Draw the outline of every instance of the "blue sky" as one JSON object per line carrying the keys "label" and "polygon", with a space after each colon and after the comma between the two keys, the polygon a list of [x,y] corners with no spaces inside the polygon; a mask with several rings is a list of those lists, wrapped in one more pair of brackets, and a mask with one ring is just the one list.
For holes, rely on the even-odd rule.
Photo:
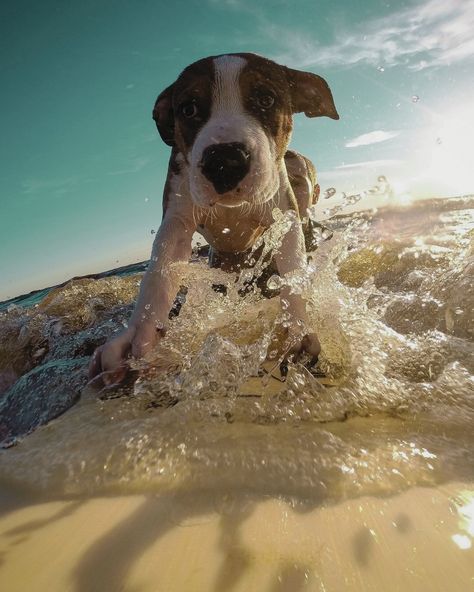
{"label": "blue sky", "polygon": [[155,97],[191,62],[207,55],[239,51],[254,51],[288,65],[317,73],[328,79],[342,120],[296,118],[293,146],[311,158],[320,172],[321,187],[360,192],[374,184],[378,175],[385,174],[400,195],[411,198],[472,193],[472,146],[474,90],[474,3],[466,0],[410,0],[391,3],[377,0],[344,1],[214,0],[164,2],[160,0],[63,2],[48,0],[41,2],[2,2],[0,48],[2,141],[1,145],[0,300],[81,274],[103,270],[147,258],[161,217],[161,199],[169,150],[160,140],[150,115]]}

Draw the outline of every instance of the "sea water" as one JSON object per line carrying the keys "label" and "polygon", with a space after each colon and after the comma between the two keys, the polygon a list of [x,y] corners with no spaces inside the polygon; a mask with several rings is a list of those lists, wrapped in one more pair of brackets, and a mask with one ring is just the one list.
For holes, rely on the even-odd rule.
{"label": "sea water", "polygon": [[[311,322],[323,345],[316,375],[298,363],[290,365],[286,381],[280,382],[274,371],[288,345],[280,328],[285,324],[285,304],[277,297],[265,300],[257,289],[241,293],[247,279],[208,268],[200,258],[179,266],[182,286],[188,288],[179,314],[171,320],[165,337],[149,360],[131,363],[138,380],[122,389],[95,391],[88,385],[75,405],[58,418],[24,436],[11,440],[12,446],[0,452],[0,477],[7,491],[29,492],[37,500],[83,500],[102,496],[151,495],[163,499],[207,499],[204,509],[190,511],[188,518],[220,509],[236,500],[279,500],[303,512],[376,496],[386,499],[420,487],[438,489],[452,482],[469,484],[460,507],[468,507],[474,497],[474,324],[473,313],[474,291],[474,199],[470,197],[429,201],[332,217],[323,222],[334,236],[322,236],[318,250],[311,254],[306,273],[285,280],[306,297]],[[91,280],[62,288],[32,308],[13,307],[1,315],[0,328],[7,343],[16,330],[29,352],[18,346],[11,356],[30,356],[29,367],[77,357],[85,367],[87,357],[78,345],[125,325],[139,285],[139,275]],[[275,213],[275,228],[266,238],[268,246],[276,249],[289,223],[285,216]],[[473,532],[458,531],[460,546],[470,544]],[[3,366],[22,366],[3,352]],[[68,372],[62,373],[58,382],[68,383]],[[217,284],[226,286],[226,293],[212,289]],[[48,386],[42,383],[38,386],[48,398]],[[304,589],[301,583],[284,589]],[[266,264],[257,258],[256,269]]]}

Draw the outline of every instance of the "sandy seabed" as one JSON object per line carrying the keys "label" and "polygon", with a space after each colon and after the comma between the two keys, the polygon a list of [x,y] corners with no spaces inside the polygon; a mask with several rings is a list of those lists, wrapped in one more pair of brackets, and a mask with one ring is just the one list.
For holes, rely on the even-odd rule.
{"label": "sandy seabed", "polygon": [[11,511],[0,519],[1,589],[10,592],[169,592],[234,591],[297,592],[301,590],[322,592],[361,591],[466,592],[474,587],[474,552],[468,534],[474,528],[473,517],[463,512],[462,501],[474,496],[474,485],[453,483],[441,488],[415,488],[393,497],[364,497],[306,511],[276,499],[255,503],[235,497],[210,500],[208,493],[177,497],[147,497],[142,495],[42,503]]}

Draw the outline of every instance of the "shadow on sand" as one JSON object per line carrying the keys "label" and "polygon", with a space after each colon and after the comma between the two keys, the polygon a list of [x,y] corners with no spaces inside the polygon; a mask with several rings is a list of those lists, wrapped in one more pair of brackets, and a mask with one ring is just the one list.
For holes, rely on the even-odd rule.
{"label": "shadow on sand", "polygon": [[[240,535],[241,525],[252,515],[258,500],[243,500],[220,511],[215,496],[194,493],[162,497],[158,502],[156,498],[148,498],[129,516],[93,543],[81,558],[74,572],[75,592],[139,592],[136,588],[125,585],[134,565],[148,548],[171,529],[192,518],[203,517],[217,511],[220,515],[218,545],[223,558],[214,581],[212,592],[230,592],[235,589],[254,562],[251,552],[245,548]],[[273,577],[268,592],[298,592],[305,589],[310,580],[310,575],[315,566],[290,563],[282,560]],[[163,589],[158,580],[154,583],[156,590]],[[305,507],[305,511],[314,508],[313,504]]]}

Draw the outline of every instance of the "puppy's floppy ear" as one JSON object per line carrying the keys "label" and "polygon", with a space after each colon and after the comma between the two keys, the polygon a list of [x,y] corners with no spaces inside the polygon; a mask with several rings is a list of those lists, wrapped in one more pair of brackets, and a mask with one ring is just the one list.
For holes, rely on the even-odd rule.
{"label": "puppy's floppy ear", "polygon": [[160,94],[156,100],[153,111],[153,118],[162,139],[168,146],[175,146],[174,133],[174,115],[172,107],[172,103],[173,85],[170,85]]}
{"label": "puppy's floppy ear", "polygon": [[326,81],[321,77],[312,73],[295,70],[285,67],[286,74],[290,85],[293,113],[304,112],[307,117],[315,117],[326,116],[338,121],[339,115],[335,106],[331,91]]}

